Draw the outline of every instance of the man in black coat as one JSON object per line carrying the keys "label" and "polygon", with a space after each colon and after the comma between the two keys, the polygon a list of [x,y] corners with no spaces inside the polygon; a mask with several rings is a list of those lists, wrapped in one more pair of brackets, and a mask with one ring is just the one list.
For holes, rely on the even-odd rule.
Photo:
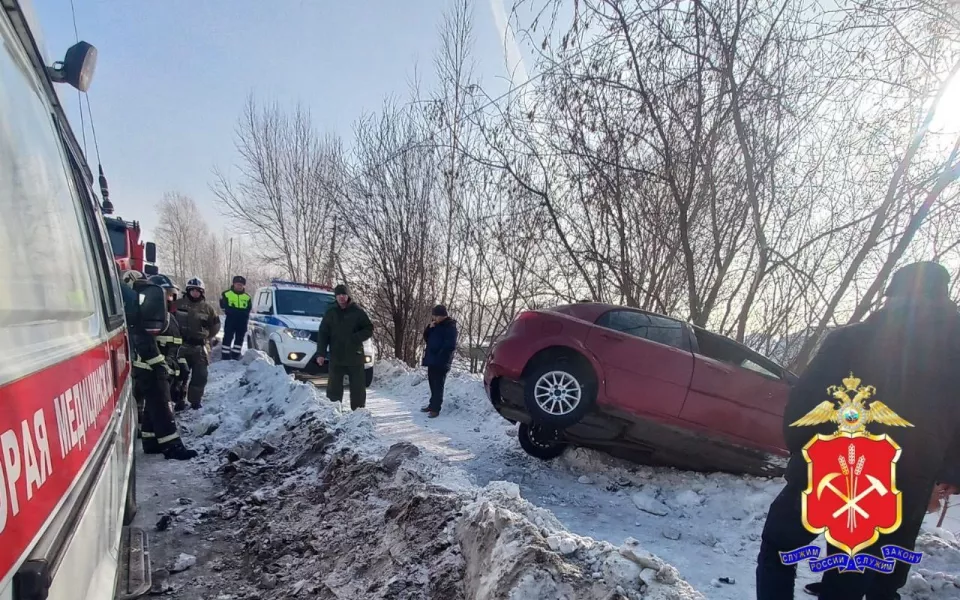
{"label": "man in black coat", "polygon": [[451,367],[457,344],[458,331],[456,321],[449,317],[447,310],[444,305],[436,305],[432,312],[432,321],[424,330],[423,337],[426,344],[422,365],[427,367],[428,378],[431,395],[428,405],[422,408],[420,412],[427,412],[430,419],[438,417],[442,406],[445,380]]}
{"label": "man in black coat", "polygon": [[325,313],[318,331],[317,355],[316,361],[319,366],[324,366],[326,353],[329,347],[330,359],[327,392],[327,397],[334,402],[342,402],[344,376],[349,376],[351,409],[356,410],[365,407],[366,389],[364,367],[365,355],[362,343],[371,338],[373,333],[373,325],[366,313],[352,299],[346,286],[341,284],[333,288],[337,300]]}
{"label": "man in black coat", "polygon": [[[757,600],[792,600],[797,566],[783,565],[778,552],[788,552],[809,544],[816,537],[803,526],[801,514],[801,495],[807,484],[807,466],[801,450],[816,434],[834,434],[837,424],[829,422],[815,427],[790,427],[827,398],[827,387],[837,385],[852,372],[867,385],[876,387],[875,401],[881,401],[914,427],[891,427],[871,422],[869,432],[877,435],[887,433],[903,450],[897,465],[897,487],[902,493],[902,525],[893,533],[881,536],[866,552],[876,554],[882,545],[893,544],[912,550],[934,488],[947,466],[960,460],[960,404],[955,396],[960,386],[960,314],[949,298],[949,273],[937,263],[924,262],[907,265],[895,273],[886,292],[886,305],[861,323],[844,327],[830,334],[793,389],[784,413],[784,435],[791,455],[785,476],[787,484],[771,505],[763,531],[757,569]],[[861,574],[830,571],[824,575],[819,597],[824,600],[888,600],[900,598],[897,591],[906,581],[909,567],[898,562],[894,574],[884,575],[868,570]]]}

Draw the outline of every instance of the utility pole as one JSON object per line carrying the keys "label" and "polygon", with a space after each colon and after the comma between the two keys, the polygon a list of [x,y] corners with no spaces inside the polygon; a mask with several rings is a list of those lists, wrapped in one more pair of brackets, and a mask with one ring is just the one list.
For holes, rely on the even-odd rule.
{"label": "utility pole", "polygon": [[228,286],[232,282],[233,272],[232,266],[233,248],[233,237],[230,237],[229,239],[228,262],[227,267],[227,271]]}

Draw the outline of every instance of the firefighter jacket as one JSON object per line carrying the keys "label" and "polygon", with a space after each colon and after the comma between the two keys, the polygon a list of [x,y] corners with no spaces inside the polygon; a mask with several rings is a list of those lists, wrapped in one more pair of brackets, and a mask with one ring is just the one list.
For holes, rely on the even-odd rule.
{"label": "firefighter jacket", "polygon": [[176,317],[183,343],[191,345],[203,345],[216,336],[220,329],[220,320],[214,308],[208,303],[203,296],[195,300],[188,294],[176,301]]}
{"label": "firefighter jacket", "polygon": [[131,374],[135,377],[146,370],[151,372],[154,366],[165,362],[165,357],[160,353],[156,339],[145,330],[141,322],[139,308],[139,296],[133,289],[125,285],[121,285],[121,291],[128,331],[128,337],[130,345],[130,353],[133,359],[133,370]]}
{"label": "firefighter jacket", "polygon": [[180,375],[179,350],[183,343],[177,321],[172,315],[168,315],[166,326],[156,338],[157,345],[161,353],[164,357],[168,372],[172,376],[177,377]]}
{"label": "firefighter jacket", "polygon": [[250,295],[245,292],[237,293],[233,289],[229,289],[223,292],[220,299],[220,308],[224,311],[226,323],[235,328],[240,329],[245,329],[248,321],[252,305],[252,301]]}

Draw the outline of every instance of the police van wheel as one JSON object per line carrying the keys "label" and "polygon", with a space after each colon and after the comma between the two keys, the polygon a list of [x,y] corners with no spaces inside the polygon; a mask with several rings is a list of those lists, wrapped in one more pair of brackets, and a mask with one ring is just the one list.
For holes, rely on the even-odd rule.
{"label": "police van wheel", "polygon": [[373,367],[365,370],[365,387],[369,388],[372,384],[373,380]]}
{"label": "police van wheel", "polygon": [[269,356],[277,366],[284,366],[280,358],[278,350],[274,342],[270,342],[269,351]]}
{"label": "police van wheel", "polygon": [[123,525],[127,526],[131,525],[138,511],[136,489],[136,451],[134,451],[132,459],[130,473],[128,479],[128,486],[125,503],[125,507],[123,517]]}

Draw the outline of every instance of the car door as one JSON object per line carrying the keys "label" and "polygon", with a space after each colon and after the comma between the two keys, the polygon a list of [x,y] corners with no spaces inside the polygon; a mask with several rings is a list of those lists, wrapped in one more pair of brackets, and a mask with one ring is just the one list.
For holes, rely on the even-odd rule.
{"label": "car door", "polygon": [[710,429],[737,442],[772,451],[783,448],[782,418],[790,388],[786,372],[763,357],[743,347],[731,360],[722,361],[698,353],[694,353],[694,371],[690,391],[681,416],[685,420]]}
{"label": "car door", "polygon": [[260,290],[257,294],[253,310],[254,315],[250,322],[251,328],[251,337],[252,347],[261,350],[266,351],[267,340],[269,336],[266,330],[266,320],[264,317],[270,313],[269,304],[269,290]]}
{"label": "car door", "polygon": [[602,363],[605,375],[603,383],[607,403],[616,408],[635,414],[651,414],[676,418],[680,415],[693,372],[693,362],[688,333],[683,323],[663,317],[629,309],[614,309],[600,316],[588,334],[586,344]]}

